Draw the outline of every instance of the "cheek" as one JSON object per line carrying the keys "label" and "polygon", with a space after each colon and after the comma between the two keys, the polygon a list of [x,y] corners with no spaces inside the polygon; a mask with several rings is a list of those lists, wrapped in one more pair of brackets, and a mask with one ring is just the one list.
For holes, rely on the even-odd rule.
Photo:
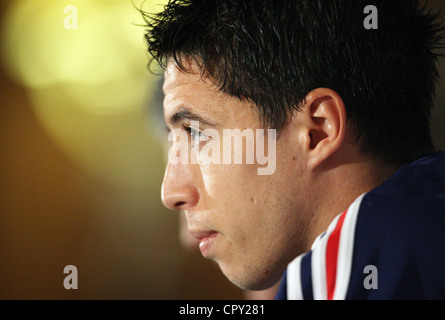
{"label": "cheek", "polygon": [[[265,221],[272,221],[277,220],[279,213],[286,202],[287,195],[294,192],[296,181],[292,181],[292,185],[285,185],[284,183],[295,168],[295,161],[288,161],[289,156],[286,151],[282,152],[277,144],[277,170],[271,175],[259,175],[258,170],[259,166],[255,164],[221,164],[201,163],[199,167],[202,183],[200,193],[203,204],[203,208],[218,213],[228,219],[245,223],[265,224]],[[245,228],[249,227],[244,225]]]}
{"label": "cheek", "polygon": [[204,207],[212,213],[212,219],[217,220],[219,225],[223,228],[228,237],[230,234],[233,238],[238,233],[238,237],[253,238],[257,242],[259,238],[258,233],[264,234],[270,228],[280,220],[279,217],[282,205],[283,195],[284,190],[280,190],[282,179],[275,175],[269,176],[261,176],[257,175],[257,167],[253,165],[215,165],[207,167],[201,171],[203,183],[201,195]]}
{"label": "cheek", "polygon": [[267,191],[263,186],[264,182],[258,181],[259,177],[256,173],[256,167],[253,165],[212,165],[201,168],[203,185],[200,193],[202,202],[204,208],[211,212],[211,219],[216,222],[222,233],[230,240],[237,242],[245,241],[249,234],[252,233],[263,224],[264,216],[262,212],[265,208],[264,200],[268,198]]}
{"label": "cheek", "polygon": [[203,193],[214,202],[221,202],[236,206],[237,202],[243,202],[255,188],[259,186],[255,184],[256,174],[256,167],[253,165],[239,164],[241,165],[227,164],[212,164],[208,165],[200,165],[200,171],[203,183],[202,188]]}

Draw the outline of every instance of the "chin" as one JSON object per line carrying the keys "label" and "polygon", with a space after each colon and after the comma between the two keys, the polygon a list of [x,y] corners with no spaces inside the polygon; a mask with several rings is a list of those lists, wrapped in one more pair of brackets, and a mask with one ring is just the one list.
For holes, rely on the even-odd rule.
{"label": "chin", "polygon": [[280,280],[284,270],[282,272],[278,271],[272,272],[267,268],[258,268],[258,270],[253,270],[248,263],[242,267],[234,269],[234,268],[227,267],[220,265],[221,270],[226,277],[234,284],[240,288],[244,290],[264,290],[269,288],[276,284]]}

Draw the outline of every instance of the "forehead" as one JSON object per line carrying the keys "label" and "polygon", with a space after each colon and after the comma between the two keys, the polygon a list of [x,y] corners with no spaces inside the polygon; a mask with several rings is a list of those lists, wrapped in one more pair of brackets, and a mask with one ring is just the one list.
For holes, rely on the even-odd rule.
{"label": "forehead", "polygon": [[[167,120],[175,113],[179,111],[183,108],[192,109],[192,111],[206,118],[211,122],[223,124],[228,127],[237,126],[256,126],[259,121],[255,106],[249,101],[240,99],[225,93],[215,84],[212,78],[201,71],[195,61],[185,64],[186,70],[180,69],[174,61],[170,61],[167,66],[164,77],[164,82],[163,89],[165,94],[164,105],[164,112]],[[240,120],[235,125],[235,120]]]}
{"label": "forehead", "polygon": [[165,71],[164,76],[164,81],[163,88],[165,95],[169,94],[182,86],[208,86],[207,90],[213,89],[217,90],[216,86],[211,80],[208,76],[202,74],[201,70],[195,62],[191,62],[187,60],[182,62],[185,70],[180,68],[174,60],[170,60]]}

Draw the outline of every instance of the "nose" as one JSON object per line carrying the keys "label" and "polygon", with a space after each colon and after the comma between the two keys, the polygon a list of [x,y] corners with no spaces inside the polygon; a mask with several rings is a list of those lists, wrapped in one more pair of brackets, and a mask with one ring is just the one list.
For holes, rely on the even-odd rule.
{"label": "nose", "polygon": [[162,202],[167,208],[177,210],[189,210],[196,206],[199,201],[199,191],[194,180],[195,176],[191,167],[191,165],[183,164],[173,164],[169,162],[165,171],[161,194]]}

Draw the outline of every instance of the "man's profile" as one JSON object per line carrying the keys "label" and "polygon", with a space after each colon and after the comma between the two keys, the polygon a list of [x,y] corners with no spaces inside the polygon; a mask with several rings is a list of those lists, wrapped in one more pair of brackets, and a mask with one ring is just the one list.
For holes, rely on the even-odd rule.
{"label": "man's profile", "polygon": [[[365,29],[363,11],[370,1],[332,0],[305,0],[283,1],[259,0],[171,0],[162,12],[147,19],[147,40],[150,54],[165,69],[164,94],[164,115],[169,130],[188,134],[190,157],[223,135],[223,130],[252,130],[275,129],[275,171],[269,175],[258,175],[259,163],[216,163],[205,160],[168,162],[162,188],[162,200],[167,207],[182,211],[186,218],[189,232],[197,239],[203,256],[216,261],[227,278],[240,287],[251,290],[263,290],[283,279],[278,298],[301,299],[362,299],[445,298],[445,278],[441,273],[445,263],[445,154],[434,150],[429,123],[438,74],[436,64],[442,45],[442,29],[435,14],[425,11],[416,0],[371,1],[378,10],[378,29]],[[174,156],[184,150],[184,141],[173,140]],[[221,157],[225,151],[221,142]]]}

